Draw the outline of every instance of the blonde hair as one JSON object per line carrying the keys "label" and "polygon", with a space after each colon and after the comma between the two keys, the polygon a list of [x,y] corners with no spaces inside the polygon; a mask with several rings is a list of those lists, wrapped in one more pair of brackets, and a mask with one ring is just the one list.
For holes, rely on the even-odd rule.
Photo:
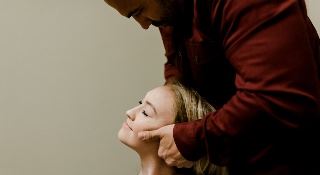
{"label": "blonde hair", "polygon": [[[215,111],[214,107],[211,105],[202,97],[195,91],[191,89],[185,87],[179,83],[169,84],[164,85],[171,89],[175,96],[175,104],[174,108],[176,111],[175,123],[186,122],[196,120],[202,118],[209,113]],[[195,162],[193,168],[196,175],[226,175],[227,173],[226,168],[212,164],[209,160],[208,156],[205,156],[199,160]]]}

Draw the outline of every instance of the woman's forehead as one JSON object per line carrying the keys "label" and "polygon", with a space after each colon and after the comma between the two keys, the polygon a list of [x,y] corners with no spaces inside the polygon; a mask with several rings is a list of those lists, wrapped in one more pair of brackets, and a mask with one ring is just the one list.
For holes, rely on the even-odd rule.
{"label": "woman's forehead", "polygon": [[145,98],[152,99],[161,99],[163,100],[169,98],[168,100],[174,99],[173,98],[173,93],[171,89],[165,86],[160,86],[158,87],[157,87],[153,89],[148,92],[147,93],[145,97]]}
{"label": "woman's forehead", "polygon": [[146,94],[145,99],[146,100],[153,104],[157,111],[164,112],[173,112],[174,110],[174,103],[175,103],[174,99],[174,95],[171,89],[165,86],[161,86],[151,90]]}

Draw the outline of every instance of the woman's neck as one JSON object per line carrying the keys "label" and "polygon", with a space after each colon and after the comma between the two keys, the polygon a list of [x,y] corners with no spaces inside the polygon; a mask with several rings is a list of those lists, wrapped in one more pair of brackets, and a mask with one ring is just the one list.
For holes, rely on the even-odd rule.
{"label": "woman's neck", "polygon": [[139,175],[175,175],[175,168],[173,167],[168,166],[161,158],[159,158],[157,154],[151,154],[153,155],[147,154],[149,155],[140,155],[141,165],[141,169]]}

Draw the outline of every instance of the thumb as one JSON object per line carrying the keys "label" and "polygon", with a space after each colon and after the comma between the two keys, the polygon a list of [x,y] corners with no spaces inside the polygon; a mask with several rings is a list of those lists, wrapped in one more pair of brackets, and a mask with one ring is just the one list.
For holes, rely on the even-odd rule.
{"label": "thumb", "polygon": [[160,134],[158,130],[154,130],[150,131],[142,131],[138,133],[138,138],[145,141],[152,139],[155,139],[160,138]]}

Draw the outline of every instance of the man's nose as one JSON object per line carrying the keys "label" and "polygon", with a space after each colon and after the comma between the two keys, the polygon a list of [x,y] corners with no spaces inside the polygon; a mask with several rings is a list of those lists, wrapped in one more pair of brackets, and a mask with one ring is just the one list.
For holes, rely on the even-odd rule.
{"label": "man's nose", "polygon": [[152,23],[152,21],[151,20],[140,15],[138,16],[134,16],[133,18],[140,24],[143,29],[148,29],[149,27]]}

